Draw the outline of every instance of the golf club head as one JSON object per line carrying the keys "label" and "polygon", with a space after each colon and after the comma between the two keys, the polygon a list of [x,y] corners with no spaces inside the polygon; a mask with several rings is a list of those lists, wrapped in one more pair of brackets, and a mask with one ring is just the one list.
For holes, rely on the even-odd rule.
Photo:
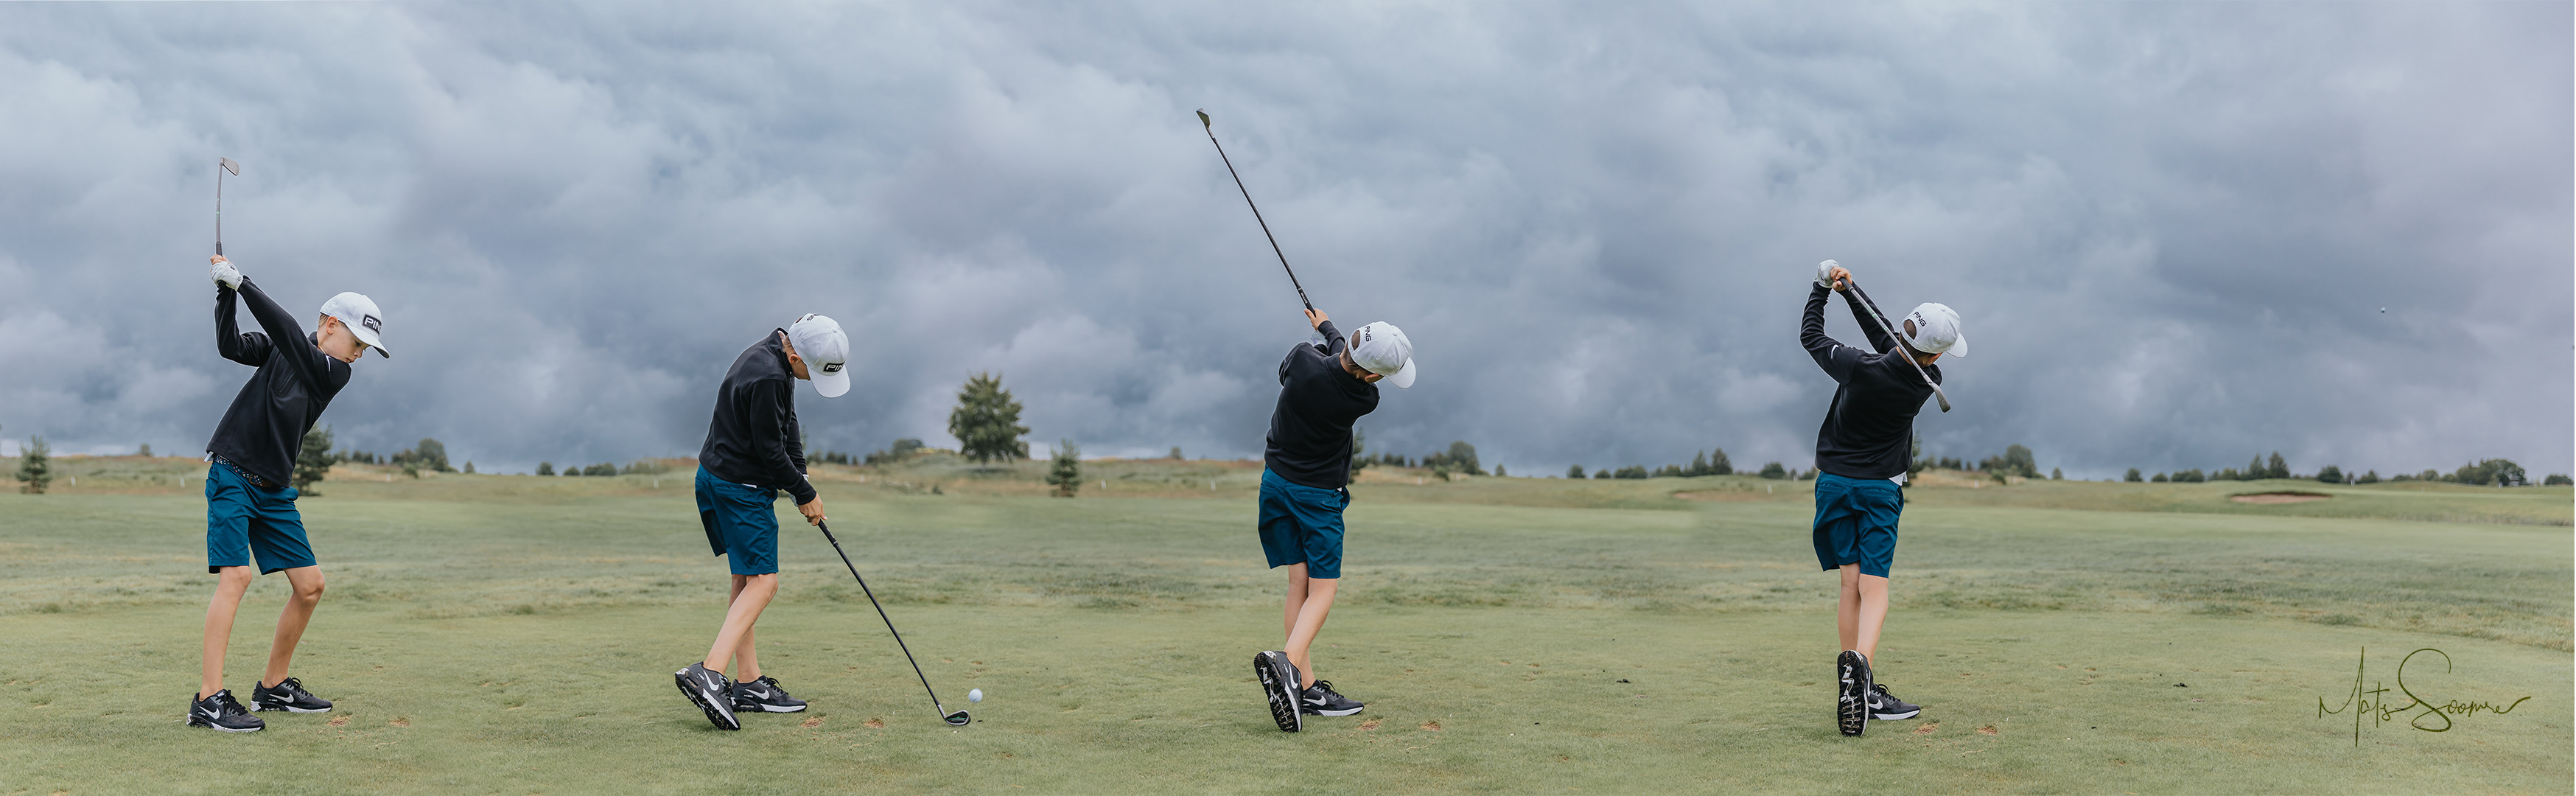
{"label": "golf club head", "polygon": [[1203,127],[1212,129],[1212,121],[1208,114],[1202,108],[1196,112],[1198,116],[1202,121]]}
{"label": "golf club head", "polygon": [[967,711],[961,710],[943,715],[943,719],[950,725],[955,726],[964,726],[970,723],[971,719]]}
{"label": "golf club head", "polygon": [[219,166],[234,176],[239,176],[239,170],[238,163],[228,158],[219,158]]}

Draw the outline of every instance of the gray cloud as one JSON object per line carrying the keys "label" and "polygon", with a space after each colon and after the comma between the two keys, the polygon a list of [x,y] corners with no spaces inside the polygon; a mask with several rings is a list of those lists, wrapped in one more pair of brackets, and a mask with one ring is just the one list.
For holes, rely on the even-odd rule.
{"label": "gray cloud", "polygon": [[[347,444],[385,451],[436,435],[457,455],[506,468],[695,451],[715,380],[739,349],[804,311],[839,317],[861,348],[851,395],[799,401],[820,446],[863,452],[905,435],[945,442],[944,413],[966,374],[996,370],[1027,405],[1035,443],[1071,437],[1092,454],[1258,455],[1279,355],[1303,335],[1293,295],[1190,111],[1205,106],[1311,294],[1339,319],[1396,321],[1416,340],[1425,377],[1365,422],[1375,448],[1422,453],[1461,438],[1521,472],[1674,461],[1723,445],[1738,463],[1805,462],[1830,384],[1796,346],[1794,324],[1814,261],[1840,259],[1891,305],[1938,299],[1963,311],[1975,354],[1949,366],[1957,411],[1918,423],[1935,451],[1972,458],[2021,442],[2073,475],[2232,465],[2277,448],[2297,465],[2412,470],[2501,455],[2553,473],[2571,466],[2571,94],[2564,4],[1666,6],[1662,5],[592,6],[0,6],[0,433],[82,451],[195,449],[247,372],[212,355],[205,280],[214,156],[246,164],[227,186],[227,251],[292,308],[353,288],[380,300],[398,359],[367,362],[327,418]],[[1831,332],[1859,338],[1837,306]]]}

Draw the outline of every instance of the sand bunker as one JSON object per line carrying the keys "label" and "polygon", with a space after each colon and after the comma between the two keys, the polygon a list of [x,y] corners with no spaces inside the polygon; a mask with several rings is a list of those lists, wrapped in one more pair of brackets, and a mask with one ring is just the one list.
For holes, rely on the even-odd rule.
{"label": "sand bunker", "polygon": [[2271,492],[2267,493],[2235,495],[2230,498],[2234,502],[2253,504],[2287,504],[2326,500],[2332,496],[2324,494],[2299,492]]}

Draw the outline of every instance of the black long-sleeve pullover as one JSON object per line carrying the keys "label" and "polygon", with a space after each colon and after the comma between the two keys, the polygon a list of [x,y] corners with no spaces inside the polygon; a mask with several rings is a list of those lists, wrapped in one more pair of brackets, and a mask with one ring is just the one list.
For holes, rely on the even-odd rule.
{"label": "black long-sleeve pullover", "polygon": [[[1868,353],[1841,343],[1824,334],[1824,310],[1830,287],[1814,287],[1802,318],[1801,343],[1825,372],[1840,384],[1818,434],[1814,467],[1825,473],[1860,479],[1891,479],[1906,472],[1911,456],[1911,422],[1933,390],[1904,358],[1909,348],[1864,318],[1860,324],[1867,339],[1880,353]],[[1845,299],[1857,317],[1869,311],[1856,296],[1846,291]],[[1937,364],[1922,368],[1936,383],[1943,378]]]}
{"label": "black long-sleeve pullover", "polygon": [[[207,450],[272,485],[288,485],[303,438],[351,376],[351,366],[320,351],[317,338],[304,332],[291,313],[266,296],[261,289],[245,277],[238,291],[218,285],[215,310],[216,341],[219,353],[226,359],[258,369],[232,402],[207,445]],[[237,294],[265,332],[239,332],[235,315]]]}
{"label": "black long-sleeve pullover", "polygon": [[788,490],[798,506],[814,501],[817,492],[804,476],[808,465],[801,447],[801,432],[794,408],[794,378],[782,343],[785,333],[781,328],[743,352],[728,371],[720,387],[708,435],[699,454],[699,465],[723,480],[752,486]]}
{"label": "black long-sleeve pullover", "polygon": [[1292,483],[1324,489],[1338,489],[1347,485],[1352,454],[1352,428],[1357,419],[1373,411],[1380,399],[1376,386],[1351,375],[1338,360],[1348,342],[1329,320],[1317,328],[1327,341],[1322,345],[1296,343],[1278,368],[1282,387],[1266,440],[1265,467]]}

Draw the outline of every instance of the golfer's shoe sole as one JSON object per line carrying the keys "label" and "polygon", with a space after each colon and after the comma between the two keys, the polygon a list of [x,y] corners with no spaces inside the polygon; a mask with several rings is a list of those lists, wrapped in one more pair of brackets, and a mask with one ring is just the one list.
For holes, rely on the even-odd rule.
{"label": "golfer's shoe sole", "polygon": [[700,707],[710,722],[719,729],[728,730],[739,730],[741,726],[739,720],[728,711],[723,709],[691,684],[686,670],[675,673],[675,682],[679,690],[693,703]]}
{"label": "golfer's shoe sole", "polygon": [[210,723],[191,721],[187,726],[211,729],[223,732],[236,733],[258,732],[264,729],[264,725],[241,727],[228,727]]}
{"label": "golfer's shoe sole", "polygon": [[263,704],[253,708],[254,711],[262,712],[279,711],[294,713],[327,713],[331,711],[331,707],[315,708],[304,708],[285,705]]}
{"label": "golfer's shoe sole", "polygon": [[1845,650],[1837,657],[1836,674],[1838,683],[1837,724],[1839,732],[1845,736],[1859,736],[1864,733],[1870,717],[1868,699],[1871,689],[1870,671],[1865,658],[1855,651]]}
{"label": "golfer's shoe sole", "polygon": [[749,712],[787,713],[802,712],[808,708],[804,705],[781,706],[764,704],[735,703],[734,708],[736,713]]}
{"label": "golfer's shoe sole", "polygon": [[1312,708],[1302,708],[1301,712],[1305,715],[1311,715],[1327,717],[1344,717],[1362,713],[1365,707],[1336,710],[1331,710]]}
{"label": "golfer's shoe sole", "polygon": [[1296,694],[1296,679],[1283,653],[1274,651],[1257,652],[1253,660],[1256,676],[1263,690],[1276,725],[1282,732],[1299,732],[1302,728],[1301,701]]}

